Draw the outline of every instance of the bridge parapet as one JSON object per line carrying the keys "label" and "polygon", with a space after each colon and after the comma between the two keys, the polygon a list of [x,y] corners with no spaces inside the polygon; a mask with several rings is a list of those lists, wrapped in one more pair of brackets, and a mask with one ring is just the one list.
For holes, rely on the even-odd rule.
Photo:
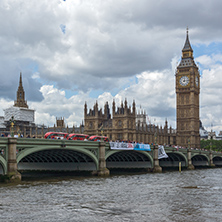
{"label": "bridge parapet", "polygon": [[[26,139],[20,138],[22,139],[18,139],[17,146],[17,156],[19,156],[21,152],[24,152],[24,150],[33,149],[36,151],[41,149],[41,147],[44,147],[44,149],[52,149],[50,148],[59,149],[70,149],[74,148],[77,150],[87,150],[91,152],[96,156],[98,156],[98,152],[99,142],[85,141],[81,141],[61,140],[57,140],[37,139]],[[105,148],[108,149],[108,147]]]}

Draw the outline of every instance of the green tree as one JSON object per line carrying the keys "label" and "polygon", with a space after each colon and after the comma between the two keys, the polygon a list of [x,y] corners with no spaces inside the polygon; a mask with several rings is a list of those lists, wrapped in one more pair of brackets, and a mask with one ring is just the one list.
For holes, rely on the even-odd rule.
{"label": "green tree", "polygon": [[210,139],[212,140],[201,140],[200,143],[201,144],[201,148],[204,149],[210,150],[212,148],[213,151],[222,151],[222,140],[214,140]]}

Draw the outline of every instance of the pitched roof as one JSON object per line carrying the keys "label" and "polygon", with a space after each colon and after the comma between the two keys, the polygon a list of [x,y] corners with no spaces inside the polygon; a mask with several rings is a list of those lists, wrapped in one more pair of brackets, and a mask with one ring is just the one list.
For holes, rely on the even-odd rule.
{"label": "pitched roof", "polygon": [[187,32],[186,39],[184,47],[182,51],[192,51],[193,53],[193,51],[190,44],[188,32],[188,28],[187,27]]}

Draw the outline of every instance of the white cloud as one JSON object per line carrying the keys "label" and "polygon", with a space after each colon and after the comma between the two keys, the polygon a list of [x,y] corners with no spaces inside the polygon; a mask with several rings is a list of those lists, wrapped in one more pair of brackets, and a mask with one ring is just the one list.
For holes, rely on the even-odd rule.
{"label": "white cloud", "polygon": [[201,84],[200,103],[201,107],[200,112],[200,116],[203,123],[207,128],[208,130],[212,129],[211,125],[213,125],[213,130],[218,131],[216,132],[222,131],[222,123],[221,119],[222,107],[222,97],[221,99],[222,91],[222,80],[221,76],[222,70],[222,65],[218,64],[218,60],[221,64],[222,60],[222,57],[220,60],[216,59],[215,61],[213,58],[209,64],[209,69],[203,70],[202,73]]}
{"label": "white cloud", "polygon": [[[36,123],[41,124],[49,125],[51,126],[55,124],[55,121],[56,117],[65,117],[66,119],[66,124],[71,125],[75,124],[76,125],[80,121],[81,123],[82,117],[81,119],[82,115],[79,115],[81,109],[81,112],[83,109],[84,99],[87,95],[83,95],[72,96],[71,98],[67,99],[65,96],[65,92],[61,90],[56,89],[54,86],[50,85],[46,85],[42,86],[40,91],[41,91],[44,98],[41,102],[34,102],[30,103],[30,107],[36,110]],[[74,116],[76,118],[72,119],[71,120],[70,116]]]}
{"label": "white cloud", "polygon": [[[46,125],[53,125],[55,122],[55,117],[65,117],[66,123],[70,126],[80,124],[84,117],[83,114],[85,100],[87,103],[88,109],[92,108],[96,101],[97,100],[100,108],[103,108],[107,100],[109,103],[111,109],[112,105],[112,101],[115,100],[116,104],[119,105],[127,98],[128,105],[132,105],[134,99],[138,108],[141,104],[142,107],[150,117],[157,119],[159,116],[159,124],[163,125],[166,117],[168,117],[170,122],[174,125],[175,117],[174,113],[175,107],[175,96],[172,92],[174,89],[174,74],[172,74],[170,70],[166,70],[162,73],[156,72],[152,72],[148,73],[146,72],[137,75],[138,82],[121,91],[114,97],[108,92],[104,92],[103,94],[99,95],[97,99],[90,98],[88,93],[83,93],[73,96],[68,99],[65,96],[65,92],[57,89],[51,85],[44,85],[40,90],[44,98],[43,101],[35,103],[31,103],[32,108],[36,109],[36,123],[43,123]],[[161,123],[161,117],[163,120]]]}
{"label": "white cloud", "polygon": [[13,104],[13,102],[11,101],[6,100],[2,98],[0,98],[0,116],[4,116],[4,109],[11,107]]}

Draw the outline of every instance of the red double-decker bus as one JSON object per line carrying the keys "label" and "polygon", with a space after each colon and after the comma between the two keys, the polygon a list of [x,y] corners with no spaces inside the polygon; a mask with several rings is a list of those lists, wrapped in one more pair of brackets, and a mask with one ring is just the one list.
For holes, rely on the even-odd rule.
{"label": "red double-decker bus", "polygon": [[101,141],[103,138],[103,141],[108,142],[109,142],[109,141],[108,137],[103,136],[102,138],[102,136],[98,136],[94,135],[95,136],[90,136],[89,139],[89,141]]}
{"label": "red double-decker bus", "polygon": [[46,139],[66,139],[69,134],[68,133],[58,132],[47,132],[44,137]]}
{"label": "red double-decker bus", "polygon": [[88,140],[89,136],[90,135],[82,134],[78,134],[72,133],[74,134],[69,134],[67,138],[67,140],[82,140],[80,141]]}

